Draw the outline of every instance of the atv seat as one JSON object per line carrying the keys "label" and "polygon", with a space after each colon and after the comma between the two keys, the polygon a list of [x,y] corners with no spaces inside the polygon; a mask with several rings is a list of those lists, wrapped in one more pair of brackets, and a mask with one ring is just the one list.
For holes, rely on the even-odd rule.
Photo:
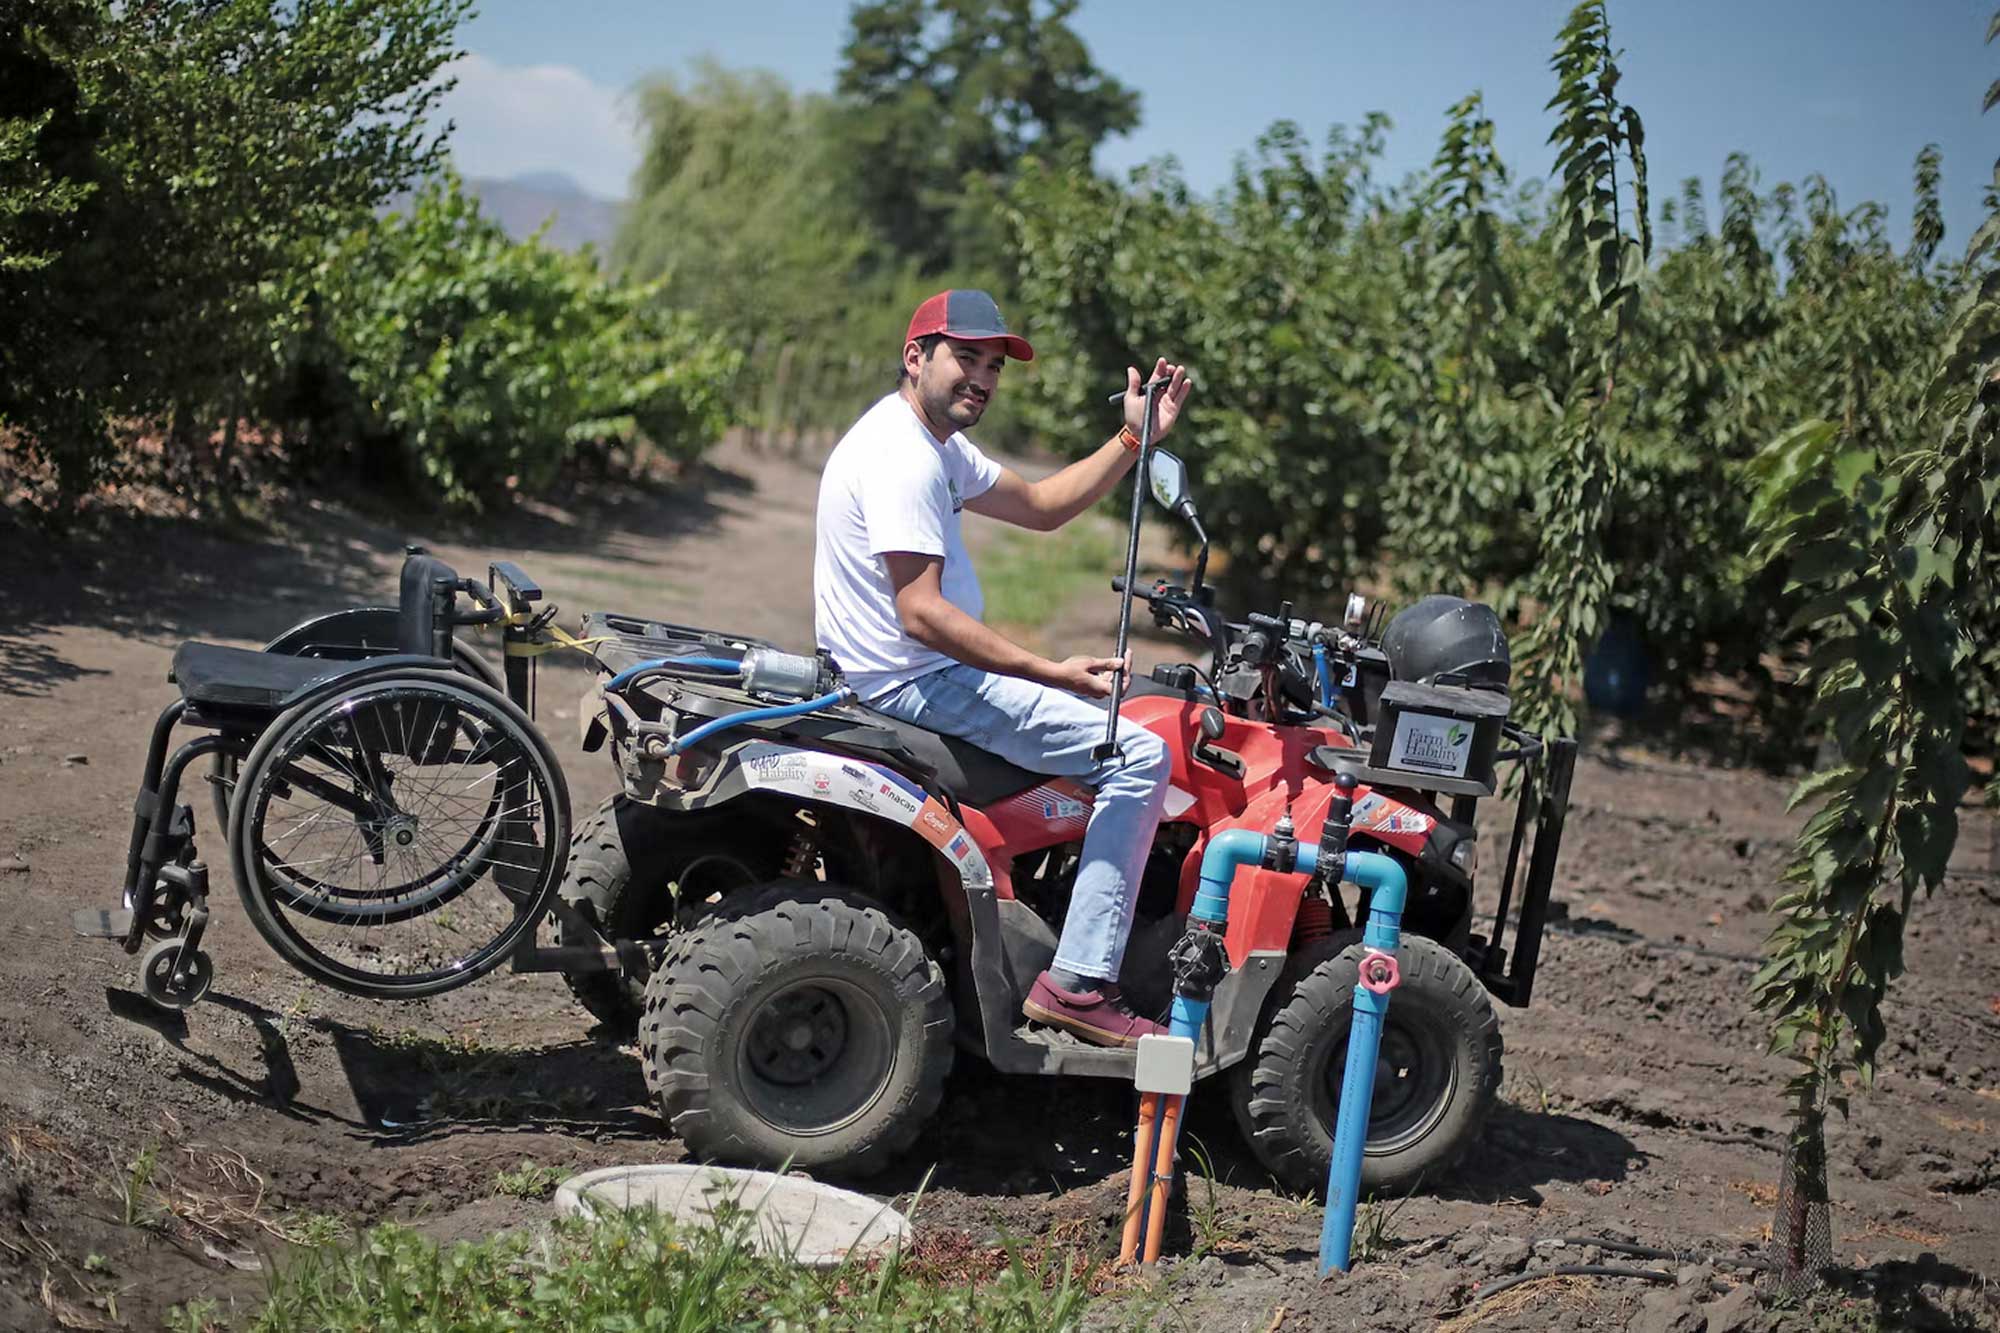
{"label": "atv seat", "polygon": [[1050,777],[1017,766],[970,742],[913,725],[861,706],[869,725],[893,733],[899,749],[937,777],[937,782],[965,804],[985,806],[1048,781]]}
{"label": "atv seat", "polygon": [[[809,743],[826,743],[881,755],[891,766],[921,771],[962,802],[983,806],[1043,783],[1049,776],[1022,769],[969,742],[908,724],[857,703],[767,723],[757,729]],[[592,611],[583,618],[583,634],[603,670],[616,674],[649,660],[694,655],[736,661],[752,648],[778,646],[751,636],[649,620],[619,613]],[[718,682],[681,700],[679,706],[715,719],[763,703]]]}

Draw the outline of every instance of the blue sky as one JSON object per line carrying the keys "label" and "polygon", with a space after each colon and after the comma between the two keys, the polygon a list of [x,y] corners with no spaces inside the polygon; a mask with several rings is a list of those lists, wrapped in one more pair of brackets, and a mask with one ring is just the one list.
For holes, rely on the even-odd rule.
{"label": "blue sky", "polygon": [[[1871,198],[1888,205],[1892,236],[1907,236],[1913,157],[1929,141],[1943,149],[1948,252],[1959,249],[1975,224],[2000,144],[2000,110],[1981,120],[1978,100],[2000,69],[2000,48],[1981,45],[1995,0],[1611,0],[1611,18],[1626,77],[1621,91],[1644,115],[1655,197],[1674,195],[1683,176],[1702,176],[1710,199],[1728,152],[1748,152],[1767,185],[1821,171],[1847,208]],[[1141,129],[1102,148],[1098,165],[1116,172],[1159,155],[1176,155],[1193,186],[1211,189],[1226,180],[1232,161],[1275,119],[1294,119],[1313,135],[1381,109],[1395,122],[1380,174],[1393,181],[1429,162],[1449,105],[1474,87],[1484,90],[1503,154],[1519,175],[1548,171],[1548,55],[1568,4],[1539,0],[1278,3],[1085,0],[1074,21],[1100,65],[1142,94]],[[686,3],[682,0],[487,0],[461,31],[460,87],[446,109],[459,125],[454,143],[462,171],[478,176],[561,170],[598,195],[620,196],[639,149],[625,94],[653,72],[684,72],[693,58],[708,53],[727,66],[768,68],[802,89],[829,90],[836,74],[849,6],[830,0]]]}

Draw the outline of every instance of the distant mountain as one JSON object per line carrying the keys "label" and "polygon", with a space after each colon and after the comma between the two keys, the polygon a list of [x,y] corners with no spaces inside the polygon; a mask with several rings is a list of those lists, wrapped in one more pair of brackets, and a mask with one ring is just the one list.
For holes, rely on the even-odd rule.
{"label": "distant mountain", "polygon": [[[463,181],[466,191],[477,198],[483,211],[516,240],[526,239],[553,215],[554,220],[543,240],[552,247],[574,251],[589,243],[606,252],[616,234],[622,203],[586,193],[578,183],[563,173],[543,171],[522,174],[508,179],[468,177]],[[383,211],[395,211],[406,207],[408,194],[393,197]]]}
{"label": "distant mountain", "polygon": [[590,242],[607,251],[617,229],[622,203],[587,194],[574,180],[558,172],[533,172],[506,179],[468,178],[464,185],[479,198],[482,209],[516,239],[525,239],[553,214],[555,219],[544,239],[550,246],[573,251]]}

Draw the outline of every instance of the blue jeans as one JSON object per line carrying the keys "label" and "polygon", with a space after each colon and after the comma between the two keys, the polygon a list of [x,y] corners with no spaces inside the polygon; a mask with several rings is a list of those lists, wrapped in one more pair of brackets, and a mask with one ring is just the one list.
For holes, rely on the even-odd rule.
{"label": "blue jeans", "polygon": [[1097,792],[1081,852],[1081,860],[1053,966],[1102,981],[1118,978],[1145,862],[1162,810],[1171,764],[1165,742],[1138,724],[1122,720],[1118,732],[1122,756],[1099,762],[1090,752],[1105,737],[1105,708],[1051,687],[958,664],[916,678],[867,703],[869,707],[909,723],[966,740],[1022,768],[1038,773],[1074,778]]}

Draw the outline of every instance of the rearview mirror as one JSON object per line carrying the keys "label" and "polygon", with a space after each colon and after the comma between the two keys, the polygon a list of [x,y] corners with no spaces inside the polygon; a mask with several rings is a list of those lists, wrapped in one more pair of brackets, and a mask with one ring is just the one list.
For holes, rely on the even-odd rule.
{"label": "rearview mirror", "polygon": [[1185,464],[1174,454],[1161,449],[1151,453],[1149,482],[1152,495],[1160,505],[1177,515],[1192,507],[1192,499],[1188,492]]}

